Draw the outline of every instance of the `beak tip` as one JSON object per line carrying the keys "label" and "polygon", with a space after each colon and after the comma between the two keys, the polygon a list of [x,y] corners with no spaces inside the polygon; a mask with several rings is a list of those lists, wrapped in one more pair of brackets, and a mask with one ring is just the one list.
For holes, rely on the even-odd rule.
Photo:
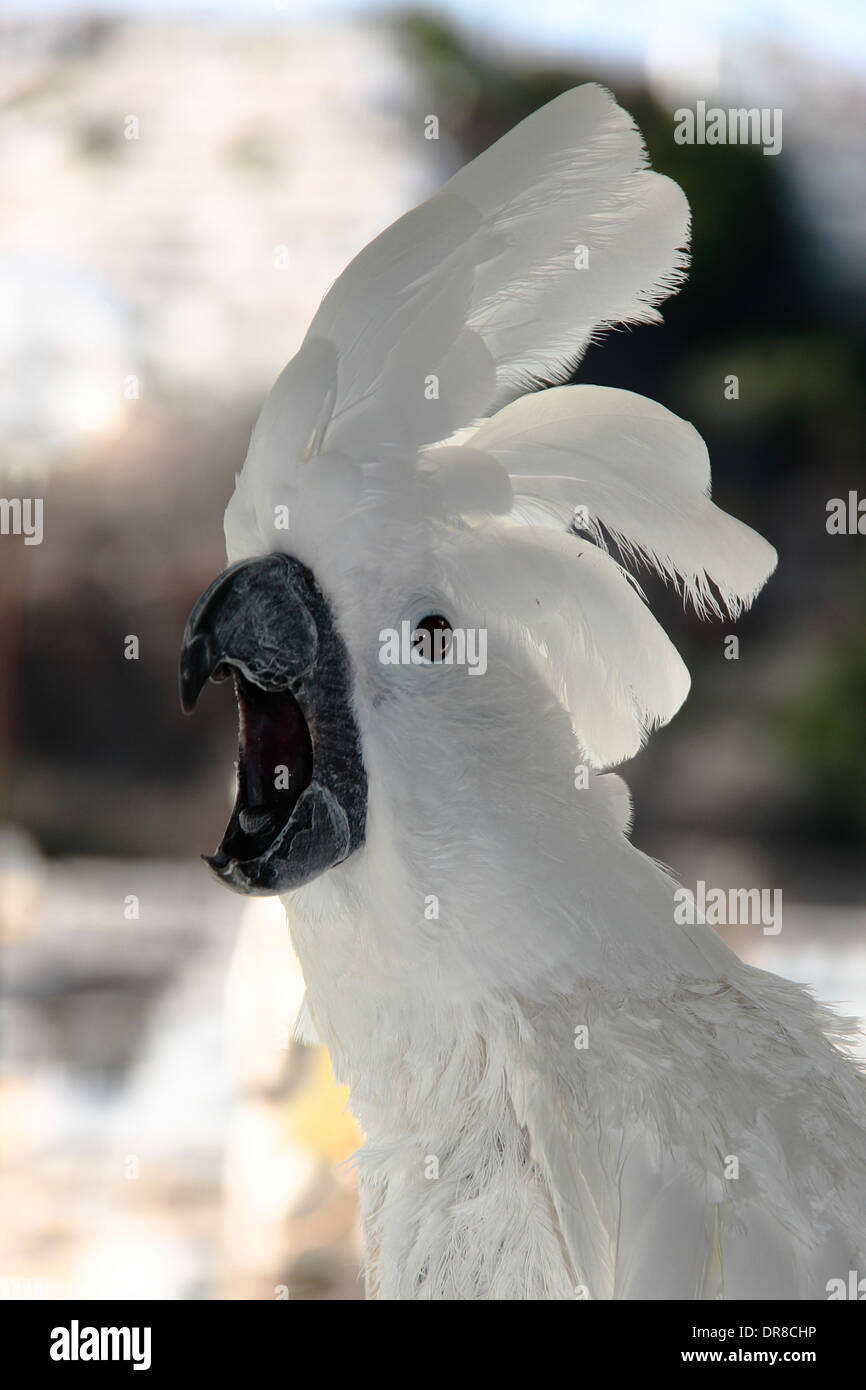
{"label": "beak tip", "polygon": [[212,873],[224,883],[227,881],[225,871],[228,860],[224,854],[221,855],[218,849],[213,855],[203,854],[200,855],[201,860],[206,864]]}
{"label": "beak tip", "polygon": [[185,634],[181,650],[179,666],[179,694],[182,711],[186,714],[192,714],[202,689],[211,674],[211,655],[207,639],[201,635],[190,636]]}

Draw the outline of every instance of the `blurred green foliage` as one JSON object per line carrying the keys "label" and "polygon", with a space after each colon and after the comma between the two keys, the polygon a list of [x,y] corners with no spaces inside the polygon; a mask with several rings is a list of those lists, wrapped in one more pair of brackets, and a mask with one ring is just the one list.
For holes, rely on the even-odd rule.
{"label": "blurred green foliage", "polygon": [[[809,663],[803,682],[775,712],[777,742],[784,753],[801,766],[812,795],[810,801],[799,808],[804,832],[835,842],[862,838],[866,832],[866,680],[866,628],[861,617],[866,607],[866,566],[860,560],[851,593],[850,620],[841,631],[828,636],[826,650]],[[839,537],[840,545],[850,538]]]}

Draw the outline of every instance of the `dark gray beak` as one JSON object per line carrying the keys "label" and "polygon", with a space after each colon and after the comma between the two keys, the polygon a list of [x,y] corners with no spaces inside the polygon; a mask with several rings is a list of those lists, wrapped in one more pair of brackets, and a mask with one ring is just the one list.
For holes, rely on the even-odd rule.
{"label": "dark gray beak", "polygon": [[350,658],[335,627],[329,606],[310,570],[288,555],[276,554],[235,564],[219,576],[197,602],[187,622],[180,653],[180,693],[183,710],[191,713],[206,682],[233,676],[239,712],[238,796],[221,846],[206,860],[222,881],[241,892],[267,896],[301,886],[342,861],[363,843],[366,817],[367,784],[358,729],[352,712]]}

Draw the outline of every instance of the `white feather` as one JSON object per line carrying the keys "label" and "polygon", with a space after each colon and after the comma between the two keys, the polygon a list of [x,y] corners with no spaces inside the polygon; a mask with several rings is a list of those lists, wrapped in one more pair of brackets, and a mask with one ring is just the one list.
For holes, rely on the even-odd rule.
{"label": "white feather", "polygon": [[544,655],[548,679],[571,716],[585,755],[597,768],[617,763],[637,753],[649,730],[674,716],[689,691],[690,673],[623,569],[592,543],[545,528],[492,523],[441,547],[440,556],[454,591],[470,598],[474,611],[493,627],[504,618],[521,625]]}
{"label": "white feather", "polygon": [[[352,261],[328,292],[310,327],[302,349],[277,382],[266,410],[268,419],[294,413],[302,396],[301,427],[292,426],[278,452],[286,472],[299,464],[297,436],[310,420],[317,422],[316,451],[344,453],[361,460],[397,451],[407,458],[421,445],[445,438],[537,382],[566,379],[594,336],[607,325],[658,319],[653,306],[679,285],[686,262],[689,206],[677,184],[646,169],[646,153],[632,120],[603,88],[590,84],[565,93],[521,124],[453,177],[438,194],[394,223]],[[312,390],[308,369],[310,356],[324,357],[329,342],[338,349],[335,375]],[[250,455],[268,448],[269,432],[259,428]],[[586,270],[574,265],[577,247],[586,247],[590,260]],[[436,397],[424,389],[430,377],[436,377]]]}
{"label": "white feather", "polygon": [[515,498],[542,499],[568,523],[576,508],[583,508],[590,521],[601,524],[630,556],[647,560],[669,577],[681,579],[690,598],[704,611],[718,608],[708,581],[714,581],[730,613],[751,602],[776,565],[775,551],[761,536],[710,502],[710,467],[706,447],[694,427],[652,401],[629,392],[587,385],[556,388],[519,399],[480,426],[468,443],[498,460],[510,475]]}

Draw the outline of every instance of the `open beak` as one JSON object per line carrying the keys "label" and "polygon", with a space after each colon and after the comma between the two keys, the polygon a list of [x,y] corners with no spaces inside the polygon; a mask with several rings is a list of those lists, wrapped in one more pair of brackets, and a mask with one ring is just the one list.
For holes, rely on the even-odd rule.
{"label": "open beak", "polygon": [[180,693],[183,710],[191,713],[206,682],[233,677],[239,712],[239,742],[236,801],[221,845],[206,861],[221,880],[239,892],[264,895],[299,887],[345,859],[363,843],[366,817],[367,785],[359,734],[352,711],[350,660],[327,603],[310,570],[289,555],[277,553],[238,563],[219,575],[197,602],[186,624],[180,653]]}

